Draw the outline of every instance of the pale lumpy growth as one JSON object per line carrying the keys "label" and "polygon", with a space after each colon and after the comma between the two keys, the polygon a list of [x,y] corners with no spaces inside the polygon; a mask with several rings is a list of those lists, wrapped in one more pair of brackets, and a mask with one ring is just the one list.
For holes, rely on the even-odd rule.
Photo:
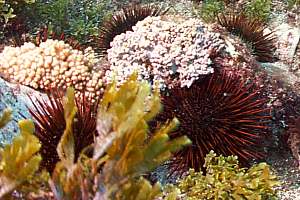
{"label": "pale lumpy growth", "polygon": [[193,82],[198,79],[201,75],[210,74],[214,72],[211,62],[210,55],[218,52],[225,47],[224,41],[220,39],[220,35],[209,31],[209,27],[198,19],[176,20],[172,20],[172,18],[160,17],[148,17],[144,20],[139,22],[133,27],[133,31],[129,31],[115,37],[111,44],[111,49],[108,50],[108,59],[111,65],[111,70],[106,72],[106,79],[110,82],[115,77],[121,84],[132,72],[137,71],[140,79],[144,78],[153,81],[158,81],[160,89],[171,88],[175,86],[190,87]]}
{"label": "pale lumpy growth", "polygon": [[93,67],[96,61],[94,53],[92,49],[88,48],[83,51],[74,49],[68,44],[63,41],[49,39],[37,46],[32,43],[26,43],[20,47],[5,47],[3,51],[0,55],[0,70],[9,80],[38,89],[46,90],[52,88],[65,88],[73,86],[79,96],[79,91],[84,89],[87,93],[86,95],[92,98],[99,96],[103,83],[102,79],[104,72],[98,71],[94,71]]}

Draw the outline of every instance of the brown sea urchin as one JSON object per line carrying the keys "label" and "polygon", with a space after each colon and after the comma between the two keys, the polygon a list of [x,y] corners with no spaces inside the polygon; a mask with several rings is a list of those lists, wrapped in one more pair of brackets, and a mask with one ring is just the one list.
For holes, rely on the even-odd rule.
{"label": "brown sea urchin", "polygon": [[157,16],[162,15],[167,13],[168,9],[165,9],[158,6],[146,5],[131,5],[133,6],[123,8],[121,11],[115,14],[110,18],[103,22],[98,38],[96,38],[96,45],[98,46],[94,47],[99,50],[99,53],[103,55],[107,54],[106,50],[110,48],[110,42],[112,42],[115,36],[122,34],[120,33],[124,33],[127,31],[132,31],[132,27],[139,21],[141,21],[147,17],[150,16]]}
{"label": "brown sea urchin", "polygon": [[[59,159],[56,149],[62,135],[65,129],[66,123],[64,116],[63,100],[64,94],[55,89],[53,89],[48,95],[48,99],[30,99],[33,107],[29,107],[29,111],[33,118],[35,122],[35,134],[38,138],[42,144],[40,152],[43,158],[41,164],[41,168],[46,168],[49,172],[53,171],[55,166]],[[78,110],[73,124],[73,130],[75,145],[75,158],[77,159],[80,153],[84,148],[93,143],[96,132],[96,115],[98,102],[93,104],[89,102],[87,97],[83,93],[83,97],[77,98],[75,99]]]}
{"label": "brown sea urchin", "polygon": [[189,88],[178,88],[170,90],[169,94],[162,97],[164,109],[162,113],[157,117],[157,121],[163,121],[175,117],[179,118],[180,124],[177,130],[171,133],[170,137],[176,137],[182,135],[186,135],[192,140],[193,144],[176,153],[174,158],[170,163],[171,172],[183,172],[189,168],[193,168],[198,170],[203,166],[205,156],[210,150],[214,150],[217,154],[221,154],[225,156],[233,155],[237,155],[242,163],[246,164],[249,159],[256,158],[261,158],[263,155],[261,147],[261,142],[266,135],[268,130],[267,123],[270,117],[269,110],[266,106],[266,99],[260,97],[260,90],[256,88],[254,84],[247,85],[236,76],[223,73],[218,75],[217,72],[210,76],[206,77],[200,82],[194,84]]}
{"label": "brown sea urchin", "polygon": [[237,35],[248,44],[249,44],[252,50],[253,55],[256,57],[257,61],[264,62],[270,62],[274,61],[275,43],[276,38],[272,32],[268,33],[265,33],[266,27],[264,24],[256,19],[249,19],[243,14],[234,14],[232,13],[227,15],[222,14],[217,17],[218,23],[227,29],[231,33]]}

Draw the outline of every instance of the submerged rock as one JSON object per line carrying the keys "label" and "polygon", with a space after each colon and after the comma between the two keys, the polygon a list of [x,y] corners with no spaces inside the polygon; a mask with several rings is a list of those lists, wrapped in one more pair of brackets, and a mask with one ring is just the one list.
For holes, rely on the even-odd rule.
{"label": "submerged rock", "polygon": [[283,63],[284,62],[278,62],[274,63],[270,63],[262,64],[262,65],[264,68],[273,79],[280,80],[285,84],[285,86],[291,87],[295,91],[300,95],[300,86],[299,88],[300,82],[300,76],[297,76],[297,74],[288,70],[289,68],[289,66],[288,65]]}
{"label": "submerged rock", "polygon": [[288,63],[291,63],[295,54],[300,37],[300,29],[299,27],[295,27],[285,23],[283,23],[278,27],[276,32],[278,39],[278,51],[277,51],[279,59]]}
{"label": "submerged rock", "polygon": [[26,106],[30,106],[30,100],[28,96],[32,98],[40,96],[41,97],[45,95],[28,87],[17,84],[8,83],[8,82],[1,78],[0,79],[0,111],[1,115],[5,108],[9,108],[12,109],[12,120],[2,129],[0,129],[0,147],[12,142],[12,140],[15,136],[19,134],[18,121],[25,118],[30,120],[31,116]]}

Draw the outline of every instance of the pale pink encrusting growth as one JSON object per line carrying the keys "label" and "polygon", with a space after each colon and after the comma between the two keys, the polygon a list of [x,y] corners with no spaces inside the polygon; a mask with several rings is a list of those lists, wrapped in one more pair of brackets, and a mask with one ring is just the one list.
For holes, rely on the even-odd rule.
{"label": "pale pink encrusting growth", "polygon": [[219,34],[209,31],[209,27],[197,19],[178,20],[166,19],[162,17],[148,17],[144,20],[139,22],[133,27],[133,31],[128,31],[120,35],[116,36],[111,44],[112,48],[108,50],[108,59],[111,65],[111,70],[107,71],[106,77],[109,83],[112,79],[114,73],[118,82],[123,82],[132,72],[137,71],[141,80],[142,78],[154,81],[158,81],[161,89],[167,88],[171,88],[175,86],[188,87],[202,75],[210,74],[215,71],[211,64],[212,61],[210,57],[213,53],[218,53],[225,45]]}

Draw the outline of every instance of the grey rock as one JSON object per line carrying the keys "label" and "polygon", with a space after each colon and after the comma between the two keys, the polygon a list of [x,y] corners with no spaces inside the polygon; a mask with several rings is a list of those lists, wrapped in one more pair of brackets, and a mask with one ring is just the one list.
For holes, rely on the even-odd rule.
{"label": "grey rock", "polygon": [[30,102],[31,102],[29,96],[33,99],[37,97],[46,97],[43,94],[28,87],[17,84],[13,84],[8,82],[1,78],[0,79],[0,112],[1,114],[6,107],[12,109],[12,119],[4,128],[0,129],[0,147],[12,142],[13,138],[19,134],[18,121],[22,119],[31,119],[31,116],[28,110],[27,106],[32,106]]}
{"label": "grey rock", "polygon": [[293,58],[295,54],[297,46],[299,42],[300,36],[300,28],[298,27],[292,26],[288,24],[284,23],[277,27],[276,32],[278,39],[278,49],[277,51],[281,60],[291,61]]}
{"label": "grey rock", "polygon": [[298,87],[300,82],[300,76],[297,76],[297,74],[290,71],[288,65],[282,62],[276,62],[274,63],[263,63],[261,64],[268,73],[273,79],[281,80],[287,86],[292,87],[294,91],[296,91],[299,95],[300,93],[300,88]]}

